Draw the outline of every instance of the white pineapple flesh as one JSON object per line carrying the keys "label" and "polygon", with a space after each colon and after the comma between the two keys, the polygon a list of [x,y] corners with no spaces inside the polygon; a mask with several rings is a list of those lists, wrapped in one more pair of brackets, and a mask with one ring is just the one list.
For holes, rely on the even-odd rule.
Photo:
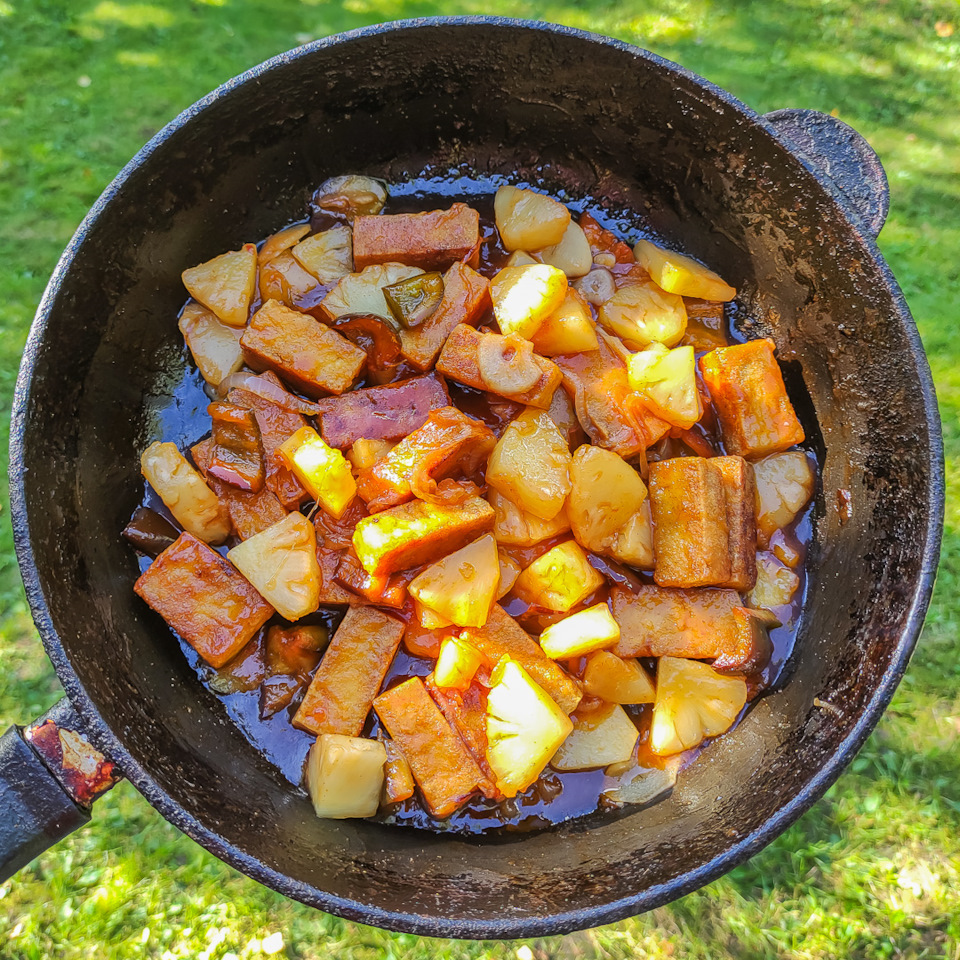
{"label": "white pineapple flesh", "polygon": [[384,744],[376,740],[333,734],[321,734],[310,749],[307,760],[306,778],[308,789],[317,817],[337,819],[370,817],[377,813],[384,782],[384,768],[387,758]]}

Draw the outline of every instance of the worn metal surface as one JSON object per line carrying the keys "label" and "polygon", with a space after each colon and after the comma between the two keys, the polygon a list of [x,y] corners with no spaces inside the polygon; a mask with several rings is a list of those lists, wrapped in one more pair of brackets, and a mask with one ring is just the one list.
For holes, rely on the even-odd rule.
{"label": "worn metal surface", "polygon": [[[10,476],[17,548],[33,612],[49,654],[92,739],[166,817],[220,857],[291,897],[366,923],[439,936],[502,937],[556,933],[607,922],[654,907],[700,886],[767,844],[825,791],[867,736],[894,691],[919,632],[936,568],[943,503],[942,449],[932,384],[913,321],[869,231],[836,180],[788,149],[780,131],[727,94],[660,58],[617,42],[547,25],[477,17],[384,25],[321,41],[281,56],[217,90],[168,126],[125,168],[84,221],[52,278],[28,342],[16,397]],[[808,434],[820,449],[823,466],[805,618],[787,682],[685,772],[671,798],[648,809],[569,824],[555,830],[475,842],[357,822],[316,820],[308,802],[257,754],[193,677],[166,629],[131,593],[137,561],[118,535],[142,493],[137,454],[149,440],[182,422],[164,399],[182,376],[185,361],[174,318],[183,298],[179,270],[281,226],[300,210],[313,184],[345,170],[399,179],[428,169],[534,180],[548,189],[605,198],[611,210],[633,210],[635,223],[709,263],[741,291],[739,317],[744,329],[773,336]],[[849,491],[849,518],[835,510],[839,490]]]}

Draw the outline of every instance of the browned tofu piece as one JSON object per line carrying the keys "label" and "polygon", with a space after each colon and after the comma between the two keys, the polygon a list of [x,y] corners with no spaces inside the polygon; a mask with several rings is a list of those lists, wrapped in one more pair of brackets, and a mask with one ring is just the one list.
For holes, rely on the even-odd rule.
{"label": "browned tofu piece", "polygon": [[135,583],[133,590],[212,666],[220,667],[234,657],[274,613],[274,609],[230,563],[214,550],[185,531],[171,546],[164,550]]}
{"label": "browned tofu piece", "polygon": [[537,684],[568,714],[576,708],[582,698],[582,691],[578,683],[563,670],[556,662],[547,657],[535,640],[499,605],[495,603],[485,626],[465,628],[460,635],[494,665],[503,655],[508,655],[523,667]]}
{"label": "browned tofu piece", "polygon": [[708,462],[719,472],[724,494],[728,535],[727,551],[730,564],[730,577],[721,586],[731,587],[739,591],[751,590],[756,582],[757,571],[756,564],[757,536],[756,509],[756,485],[753,465],[739,456],[712,457]]}
{"label": "browned tofu piece", "polygon": [[696,457],[682,457],[650,464],[649,494],[654,526],[655,581],[661,586],[685,588],[726,584],[731,578],[726,502],[720,470],[712,465],[712,460]]}
{"label": "browned tofu piece", "polygon": [[315,734],[330,733],[356,737],[360,735],[367,716],[403,636],[403,624],[397,619],[371,607],[352,607],[347,613],[329,644],[318,669],[293,719],[294,725]]}
{"label": "browned tofu piece", "polygon": [[314,319],[275,300],[269,300],[254,314],[240,340],[246,362],[256,371],[273,370],[296,389],[311,397],[343,393],[355,383],[366,362],[366,353],[335,331]]}
{"label": "browned tofu piece", "polygon": [[266,473],[265,488],[275,494],[282,506],[289,510],[297,509],[310,496],[292,472],[282,461],[277,451],[278,447],[298,430],[308,425],[304,416],[243,388],[233,388],[228,395],[228,401],[253,411],[259,427],[264,456],[264,464]]}
{"label": "browned tofu piece", "polygon": [[369,265],[397,262],[427,270],[443,269],[469,255],[479,242],[479,213],[462,203],[455,203],[450,209],[414,214],[363,216],[356,217],[353,224],[353,254],[355,271],[360,271]]}
{"label": "browned tofu piece", "polygon": [[701,374],[712,399],[721,427],[726,448],[731,453],[755,460],[784,450],[803,441],[805,436],[786,391],[781,372],[774,355],[774,342],[767,338],[715,349],[699,359]]}
{"label": "browned tofu piece", "polygon": [[416,500],[375,514],[359,521],[353,536],[353,543],[358,557],[365,570],[373,576],[383,576],[429,563],[457,550],[493,528],[495,516],[493,508],[481,497],[473,497],[454,506],[447,506]]}
{"label": "browned tofu piece", "polygon": [[341,396],[322,400],[317,403],[320,413],[320,431],[326,443],[335,448],[345,449],[359,439],[397,441],[424,425],[432,410],[448,406],[450,401],[445,385],[434,373],[426,375],[381,386],[374,386],[351,391]]}
{"label": "browned tofu piece", "polygon": [[484,312],[491,306],[489,291],[489,281],[466,264],[457,261],[444,274],[444,296],[439,306],[425,322],[414,329],[399,331],[403,356],[416,368],[423,371],[429,370],[434,364],[446,339],[458,324],[476,325]]}
{"label": "browned tofu piece", "polygon": [[[424,424],[405,438],[372,466],[360,473],[357,479],[358,493],[373,513],[402,503],[415,496],[433,500],[443,499],[439,494],[438,482],[458,471],[468,476],[486,467],[487,457],[497,443],[493,432],[484,424],[464,414],[455,407],[447,406],[431,412]],[[450,500],[464,499],[454,488]]]}
{"label": "browned tofu piece", "polygon": [[387,731],[400,748],[409,765],[431,815],[440,818],[447,817],[461,807],[477,789],[484,775],[430,696],[420,677],[413,677],[380,695],[374,702],[374,708]]}
{"label": "browned tofu piece", "polygon": [[476,389],[492,392],[511,400],[542,409],[550,408],[552,396],[562,380],[562,374],[556,364],[536,354],[531,354],[529,362],[539,369],[540,376],[533,386],[519,393],[508,394],[499,389],[497,383],[485,380],[482,374],[478,354],[482,347],[505,355],[509,348],[505,337],[492,333],[481,333],[467,324],[459,324],[450,334],[438,359],[436,369],[445,376]]}
{"label": "browned tofu piece", "polygon": [[739,609],[742,602],[737,592],[731,589],[704,588],[692,590],[664,588],[653,585],[641,585],[635,592],[618,587],[611,590],[612,614],[620,628],[621,636],[612,652],[622,657],[650,657],[669,656],[693,659],[713,659],[739,647],[741,626],[734,612]]}

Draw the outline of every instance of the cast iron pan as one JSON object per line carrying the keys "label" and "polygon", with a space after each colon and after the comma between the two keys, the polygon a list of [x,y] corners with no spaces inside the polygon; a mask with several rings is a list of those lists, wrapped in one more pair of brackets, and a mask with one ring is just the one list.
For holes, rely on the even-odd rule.
{"label": "cast iron pan", "polygon": [[[99,200],[66,250],[41,304],[24,356],[14,411],[11,473],[13,516],[20,562],[36,623],[70,701],[54,711],[61,729],[82,729],[165,817],[230,864],[290,897],[365,923],[442,937],[511,937],[560,933],[636,914],[690,892],[750,856],[787,827],[824,792],[861,745],[891,697],[915,643],[933,583],[944,502],[941,441],[932,384],[914,324],[874,241],[886,213],[886,183],[876,158],[858,135],[831,118],[794,110],[764,117],[677,66],[628,45],[565,28],[490,18],[443,18],[379,26],[320,41],[283,55],[220,88],[180,116],[138,154]],[[253,750],[188,667],[164,625],[132,594],[136,557],[118,535],[141,494],[138,453],[165,430],[167,396],[186,363],[173,319],[183,299],[180,269],[271,231],[299,214],[310,189],[331,174],[363,171],[394,181],[429,170],[535,181],[550,190],[605,198],[612,214],[630,209],[649,230],[709,263],[740,290],[739,313],[751,333],[774,336],[791,390],[823,463],[805,615],[785,683],[688,769],[667,801],[617,817],[596,817],[520,837],[472,841],[362,822],[317,820],[305,798]],[[65,800],[41,810],[58,788],[16,729],[5,737],[3,857],[8,874],[87,814]]]}

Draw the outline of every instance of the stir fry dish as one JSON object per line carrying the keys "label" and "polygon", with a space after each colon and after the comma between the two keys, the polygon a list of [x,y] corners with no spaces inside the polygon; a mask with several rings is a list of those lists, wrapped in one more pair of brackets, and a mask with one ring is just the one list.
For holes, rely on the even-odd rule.
{"label": "stir fry dish", "polygon": [[141,454],[148,494],[124,532],[143,558],[135,591],[175,631],[211,691],[257,704],[243,730],[270,755],[269,737],[287,737],[286,775],[304,785],[319,817],[368,817],[441,829],[448,823],[539,826],[599,809],[652,801],[670,789],[679,769],[738,722],[751,701],[771,686],[792,642],[802,597],[805,542],[817,471],[770,339],[740,340],[725,309],[737,291],[699,261],[642,238],[631,247],[580,204],[571,207],[537,190],[502,184],[490,195],[419,210],[379,180],[351,175],[329,179],[312,196],[309,219],[182,271],[189,298],[178,324],[209,398],[208,418],[189,449],[158,439]]}

